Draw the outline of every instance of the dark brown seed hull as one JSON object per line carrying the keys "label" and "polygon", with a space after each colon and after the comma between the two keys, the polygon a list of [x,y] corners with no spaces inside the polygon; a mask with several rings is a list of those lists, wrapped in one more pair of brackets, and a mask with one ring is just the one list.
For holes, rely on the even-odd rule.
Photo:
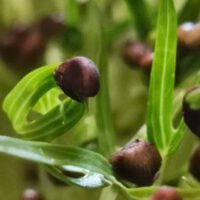
{"label": "dark brown seed hull", "polygon": [[159,169],[161,165],[161,158],[158,152],[153,145],[137,140],[135,140],[135,141],[121,149],[121,150],[112,155],[112,157],[110,161],[114,172],[118,177],[141,186],[145,186],[150,185],[153,183],[154,177],[156,173]]}

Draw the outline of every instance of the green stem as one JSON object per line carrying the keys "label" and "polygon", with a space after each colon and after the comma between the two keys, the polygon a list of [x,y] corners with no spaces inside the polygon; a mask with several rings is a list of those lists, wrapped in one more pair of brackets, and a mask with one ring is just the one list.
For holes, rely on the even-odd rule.
{"label": "green stem", "polygon": [[114,150],[115,145],[113,125],[110,104],[109,88],[108,83],[108,60],[109,54],[110,44],[104,29],[103,25],[101,28],[101,43],[99,58],[98,64],[101,77],[101,86],[100,91],[96,98],[96,119],[98,131],[98,136],[99,148],[101,152],[104,156],[109,157]]}
{"label": "green stem", "polygon": [[157,180],[155,181],[154,185],[161,185],[164,179],[168,163],[169,157],[170,156],[165,156],[163,159],[161,168],[159,172],[159,176]]}
{"label": "green stem", "polygon": [[152,19],[149,13],[149,9],[147,3],[143,0],[126,0],[128,6],[130,10],[132,15],[133,15],[135,25],[138,33],[138,37],[141,39],[146,39],[152,27],[152,23],[151,19]]}
{"label": "green stem", "polygon": [[78,24],[79,20],[79,11],[78,2],[75,0],[67,0],[66,3],[65,21],[69,24],[67,25],[76,26]]}
{"label": "green stem", "polygon": [[162,167],[161,167],[158,179],[155,181],[155,185],[159,185],[168,183],[174,180],[178,179],[186,173],[187,173],[188,168],[188,164],[187,164],[193,151],[197,145],[198,142],[193,134],[187,132],[182,140],[181,144],[175,153],[165,156],[163,159]]}
{"label": "green stem", "polygon": [[107,46],[105,40],[102,45],[100,54],[99,63],[99,69],[101,76],[101,88],[99,93],[96,99],[96,118],[98,130],[98,138],[100,151],[107,157],[108,156],[114,151],[114,135],[112,119],[111,111],[110,106],[110,100],[108,84],[108,60],[107,56],[108,54],[106,46]]}

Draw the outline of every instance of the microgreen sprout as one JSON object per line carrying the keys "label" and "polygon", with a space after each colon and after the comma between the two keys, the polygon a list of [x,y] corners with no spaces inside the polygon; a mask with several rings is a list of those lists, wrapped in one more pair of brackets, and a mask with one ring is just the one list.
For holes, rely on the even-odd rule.
{"label": "microgreen sprout", "polygon": [[[131,200],[197,200],[200,195],[199,183],[200,177],[199,147],[195,150],[199,141],[200,131],[200,91],[199,60],[198,55],[200,40],[199,34],[200,25],[194,21],[198,18],[198,11],[192,12],[191,6],[196,8],[196,3],[200,6],[199,1],[191,0],[186,1],[182,8],[176,9],[175,0],[160,0],[158,9],[144,0],[124,0],[133,19],[118,22],[115,11],[118,5],[113,1],[84,1],[66,0],[67,12],[62,17],[58,14],[45,17],[29,26],[23,25],[8,30],[0,39],[0,53],[4,62],[8,65],[22,65],[27,66],[42,59],[45,49],[55,43],[54,50],[61,51],[59,61],[54,64],[47,64],[37,68],[24,76],[9,92],[2,103],[2,107],[11,123],[18,138],[0,135],[0,152],[36,163],[41,166],[39,175],[56,188],[64,185],[68,187],[75,186],[89,189],[104,188],[99,196],[99,200],[119,200],[124,199]],[[147,119],[139,122],[137,127],[131,128],[124,132],[117,128],[118,124],[115,115],[119,115],[122,120],[126,111],[137,109],[138,100],[127,104],[126,109],[122,109],[129,95],[134,99],[137,94],[141,94],[148,91],[148,99],[142,107],[147,107],[145,115]],[[112,75],[118,71],[117,64],[134,66],[130,69],[125,68],[131,77],[137,74],[137,82],[146,72],[149,81],[141,87],[137,86],[127,95],[125,88],[118,92],[117,98],[113,98],[117,84],[121,80]],[[27,190],[22,194],[22,199],[27,200],[31,198],[40,199],[44,197],[36,190]],[[121,36],[134,24],[135,37],[129,36],[119,40]],[[188,18],[183,15],[187,9],[194,22],[189,22]],[[117,57],[113,49],[114,46],[121,48]],[[137,121],[138,116],[130,116],[131,120]],[[156,24],[154,20],[154,13],[158,13]],[[128,74],[121,83],[128,82]],[[118,102],[117,106],[113,106],[113,102]],[[50,63],[45,58],[44,63]],[[123,44],[117,40],[127,42]],[[128,84],[131,89],[133,84]]]}

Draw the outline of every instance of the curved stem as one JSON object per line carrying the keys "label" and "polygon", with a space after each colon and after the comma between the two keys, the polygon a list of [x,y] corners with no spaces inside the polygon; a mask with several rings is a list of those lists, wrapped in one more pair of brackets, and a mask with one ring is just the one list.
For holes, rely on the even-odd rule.
{"label": "curved stem", "polygon": [[100,54],[99,59],[99,69],[101,76],[101,88],[99,93],[96,99],[96,118],[98,130],[98,138],[100,151],[107,157],[108,156],[113,152],[114,148],[114,135],[112,119],[111,111],[110,106],[110,100],[108,84],[108,51],[107,53],[108,47],[105,38],[103,37],[104,33],[103,35],[102,33],[102,38],[104,38],[104,42],[102,39],[102,45]]}
{"label": "curved stem", "polygon": [[96,98],[96,119],[98,130],[98,137],[99,147],[101,152],[104,156],[109,157],[114,150],[115,145],[114,138],[114,134],[112,118],[111,110],[110,105],[109,86],[108,85],[108,63],[110,44],[105,31],[105,23],[104,23],[101,28],[101,35],[100,52],[98,62],[99,69],[101,76],[101,86],[100,91]]}

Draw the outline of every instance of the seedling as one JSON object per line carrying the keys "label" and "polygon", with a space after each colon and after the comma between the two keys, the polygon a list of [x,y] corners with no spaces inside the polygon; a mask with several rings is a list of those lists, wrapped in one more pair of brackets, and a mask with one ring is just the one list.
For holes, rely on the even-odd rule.
{"label": "seedling", "polygon": [[[154,53],[142,44],[142,48],[151,58],[148,64],[151,69],[146,121],[141,132],[135,133],[133,140],[119,150],[116,141],[115,132],[113,126],[109,97],[108,76],[108,53],[111,48],[112,36],[112,31],[107,32],[108,24],[102,19],[101,30],[99,34],[101,47],[97,59],[93,62],[90,58],[83,56],[72,57],[65,62],[47,65],[39,68],[29,73],[12,89],[3,102],[3,108],[20,139],[6,136],[0,136],[0,152],[35,162],[39,164],[51,175],[67,185],[73,185],[85,188],[99,188],[108,187],[101,193],[100,200],[104,200],[106,195],[112,194],[110,199],[125,199],[142,200],[146,199],[155,200],[159,199],[188,200],[198,199],[200,195],[199,183],[195,178],[198,169],[194,168],[198,154],[194,155],[191,160],[190,170],[194,177],[190,173],[188,167],[192,153],[198,141],[193,134],[199,136],[199,129],[198,125],[200,104],[199,91],[199,76],[194,67],[194,73],[190,74],[189,81],[184,81],[180,87],[175,89],[177,38],[177,17],[173,0],[161,0],[158,14]],[[95,122],[88,125],[94,133],[79,141],[79,145],[65,145],[55,144],[55,139],[64,134],[68,134],[70,129],[81,124],[80,120],[90,109],[89,98],[95,96],[96,114],[91,112]],[[135,16],[136,26],[140,39],[144,40],[150,32],[153,25],[150,20],[148,11],[144,0],[126,0],[131,12]],[[70,25],[75,25],[78,19],[75,14],[69,21]],[[90,144],[95,141],[96,146],[91,148],[86,145],[89,140]],[[94,5],[95,12],[102,16],[100,11]],[[189,86],[195,86],[195,89],[188,91]],[[109,194],[105,194],[106,189],[110,189]],[[137,66],[143,62],[135,62]],[[163,187],[165,184],[172,187]],[[85,134],[83,130],[80,134]]]}

